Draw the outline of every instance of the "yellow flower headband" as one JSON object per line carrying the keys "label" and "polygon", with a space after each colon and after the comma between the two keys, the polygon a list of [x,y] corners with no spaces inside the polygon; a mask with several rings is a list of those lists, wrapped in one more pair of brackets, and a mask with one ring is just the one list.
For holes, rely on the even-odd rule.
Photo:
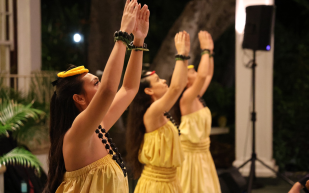
{"label": "yellow flower headband", "polygon": [[57,74],[58,77],[63,78],[64,78],[80,74],[84,73],[88,73],[90,71],[83,66],[79,66],[79,67],[74,68],[70,70],[61,72]]}
{"label": "yellow flower headband", "polygon": [[191,69],[195,68],[194,67],[194,65],[190,65],[186,68]]}

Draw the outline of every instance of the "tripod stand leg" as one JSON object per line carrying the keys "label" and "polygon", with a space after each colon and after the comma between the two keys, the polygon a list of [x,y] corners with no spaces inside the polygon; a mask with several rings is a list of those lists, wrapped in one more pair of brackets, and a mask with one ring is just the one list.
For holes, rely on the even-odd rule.
{"label": "tripod stand leg", "polygon": [[255,158],[251,158],[252,162],[251,163],[250,172],[248,182],[248,186],[247,193],[251,193],[252,191],[253,185],[253,181],[255,178]]}
{"label": "tripod stand leg", "polygon": [[242,165],[237,168],[238,170],[245,166],[246,164],[252,160],[252,158],[248,159],[250,160],[245,161]]}
{"label": "tripod stand leg", "polygon": [[294,184],[295,183],[282,174],[276,171],[272,168],[267,165],[262,161],[259,159],[256,160],[258,161],[267,168],[272,171],[279,177],[281,178],[288,183],[293,186]]}

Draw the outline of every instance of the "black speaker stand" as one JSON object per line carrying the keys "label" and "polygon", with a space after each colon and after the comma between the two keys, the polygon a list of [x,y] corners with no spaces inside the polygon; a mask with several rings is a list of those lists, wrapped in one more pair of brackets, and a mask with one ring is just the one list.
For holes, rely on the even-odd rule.
{"label": "black speaker stand", "polygon": [[287,177],[276,171],[272,168],[259,159],[257,158],[255,142],[256,114],[255,109],[255,70],[257,65],[256,64],[256,50],[253,50],[253,59],[251,68],[252,70],[252,96],[253,94],[252,103],[252,107],[253,107],[251,115],[252,127],[252,151],[251,158],[243,163],[242,165],[237,168],[239,169],[243,167],[248,163],[251,162],[250,172],[248,180],[248,186],[247,193],[251,193],[253,188],[253,182],[256,178],[255,172],[256,164],[255,166],[256,161],[260,162],[260,163],[273,172],[279,177],[280,177],[288,183],[293,186],[294,184],[294,182],[287,178]]}

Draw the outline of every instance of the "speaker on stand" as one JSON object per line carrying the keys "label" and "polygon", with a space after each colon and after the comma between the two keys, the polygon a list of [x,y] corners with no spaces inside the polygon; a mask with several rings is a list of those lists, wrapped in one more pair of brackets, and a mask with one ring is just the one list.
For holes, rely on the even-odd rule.
{"label": "speaker on stand", "polygon": [[273,30],[274,17],[274,13],[275,7],[266,5],[257,5],[255,6],[250,6],[246,7],[246,22],[244,34],[244,38],[242,46],[245,49],[251,49],[253,52],[253,59],[251,64],[252,74],[252,96],[253,94],[252,103],[252,110],[251,114],[252,128],[252,149],[251,158],[243,163],[238,169],[244,167],[247,163],[251,162],[249,178],[248,179],[248,185],[247,192],[251,193],[253,186],[254,181],[256,178],[255,171],[256,161],[260,162],[264,166],[275,173],[279,177],[280,177],[287,182],[292,185],[295,183],[289,179],[285,176],[276,171],[258,158],[256,153],[255,134],[256,113],[255,110],[255,69],[257,65],[256,62],[256,51],[259,50],[265,51],[269,51],[271,47],[271,33]]}

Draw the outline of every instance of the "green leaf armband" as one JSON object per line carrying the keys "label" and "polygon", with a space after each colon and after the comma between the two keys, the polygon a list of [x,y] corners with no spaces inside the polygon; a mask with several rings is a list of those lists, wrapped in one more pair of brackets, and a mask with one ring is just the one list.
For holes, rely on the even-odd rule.
{"label": "green leaf armband", "polygon": [[149,51],[149,49],[147,49],[147,45],[145,42],[142,47],[138,47],[132,44],[134,43],[132,41],[128,46],[128,50],[143,51]]}
{"label": "green leaf armband", "polygon": [[211,55],[211,53],[209,49],[204,49],[201,51],[201,55],[208,54],[209,54],[210,57]]}

